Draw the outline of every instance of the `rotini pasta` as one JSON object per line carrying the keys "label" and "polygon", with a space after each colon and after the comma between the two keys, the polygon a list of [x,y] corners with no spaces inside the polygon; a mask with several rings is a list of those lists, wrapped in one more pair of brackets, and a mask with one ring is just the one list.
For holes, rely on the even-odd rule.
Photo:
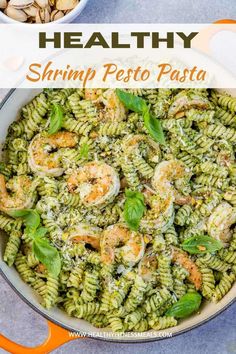
{"label": "rotini pasta", "polygon": [[[206,300],[216,302],[221,300],[231,288],[236,278],[236,191],[235,186],[236,100],[230,96],[219,94],[215,90],[137,89],[126,90],[145,102],[153,117],[157,117],[165,135],[165,144],[160,144],[151,136],[140,111],[133,112],[125,107],[113,89],[49,89],[39,94],[21,110],[21,118],[10,125],[4,147],[4,161],[0,162],[0,227],[8,236],[3,260],[10,266],[14,265],[24,282],[28,283],[40,296],[42,305],[49,309],[57,305],[70,316],[88,321],[97,328],[110,327],[114,332],[160,330],[176,326],[178,319],[165,313],[183,296],[199,292]],[[21,218],[14,218],[12,212],[32,209],[40,215],[40,231],[47,230],[41,239],[57,249],[61,263],[60,273],[55,277],[34,253],[33,241]],[[208,236],[221,242],[222,248],[212,252],[201,246],[199,252],[183,251],[185,241],[193,237],[203,237]],[[49,134],[50,118],[56,105],[63,116],[61,127],[57,132]],[[131,202],[133,220],[137,215],[135,197],[142,211],[138,224],[127,222],[127,201]]]}

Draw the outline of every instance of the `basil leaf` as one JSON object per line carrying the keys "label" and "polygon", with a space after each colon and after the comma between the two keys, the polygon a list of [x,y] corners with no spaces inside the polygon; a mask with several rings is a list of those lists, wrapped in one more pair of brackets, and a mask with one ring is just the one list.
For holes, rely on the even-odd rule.
{"label": "basil leaf", "polygon": [[53,103],[52,109],[50,115],[50,123],[48,131],[48,134],[51,135],[55,133],[60,130],[63,124],[64,116],[63,110],[61,106],[55,103]]}
{"label": "basil leaf", "polygon": [[29,237],[33,240],[35,237],[35,235],[36,229],[31,227],[27,226],[24,231],[24,234]]}
{"label": "basil leaf", "polygon": [[195,235],[185,240],[182,244],[182,248],[186,251],[191,254],[203,254],[209,252],[214,252],[222,248],[223,244],[219,241],[215,239],[212,237],[206,235],[201,236]]}
{"label": "basil leaf", "polygon": [[88,158],[89,150],[89,145],[85,143],[83,145],[82,143],[79,153],[79,159],[86,159]]}
{"label": "basil leaf", "polygon": [[43,264],[46,266],[49,272],[56,276],[60,273],[61,266],[61,262],[59,254],[56,248],[50,245],[48,240],[43,239],[48,230],[44,227],[40,227],[40,216],[36,210],[28,209],[24,209],[26,210],[21,210],[12,212],[11,215],[14,217],[20,217],[24,220],[25,226],[26,224],[25,232],[33,241],[33,251],[35,255],[39,260]]}
{"label": "basil leaf", "polygon": [[127,190],[125,191],[126,199],[124,209],[124,218],[127,224],[131,230],[137,231],[140,223],[140,221],[146,209],[146,207],[144,203],[144,198],[142,194],[143,193]]}
{"label": "basil leaf", "polygon": [[32,209],[26,209],[22,210],[12,211],[10,214],[11,216],[16,218],[21,217],[23,220],[25,224],[26,228],[31,229],[37,229],[40,224],[40,217],[37,211]]}
{"label": "basil leaf", "polygon": [[178,318],[184,318],[190,315],[198,310],[200,306],[202,297],[199,293],[195,292],[191,292],[186,294],[182,297],[167,311],[165,315],[168,316],[172,316]]}
{"label": "basil leaf", "polygon": [[135,112],[140,113],[146,112],[148,109],[148,107],[145,100],[128,92],[124,91],[120,89],[116,89],[116,93],[121,102],[125,105],[125,107]]}
{"label": "basil leaf", "polygon": [[125,196],[128,198],[137,198],[141,200],[143,203],[144,201],[144,197],[142,193],[137,191],[134,191],[127,189],[125,191]]}
{"label": "basil leaf", "polygon": [[55,247],[51,246],[47,239],[43,239],[40,237],[36,237],[33,242],[33,251],[35,255],[41,263],[45,265],[49,273],[50,273],[55,276],[58,276],[60,272],[61,268],[61,261],[60,256],[58,251]]}
{"label": "basil leaf", "polygon": [[39,227],[39,228],[35,230],[34,235],[36,237],[41,237],[41,238],[45,236],[48,231],[48,229],[44,227]]}
{"label": "basil leaf", "polygon": [[146,101],[139,97],[125,91],[118,89],[116,89],[116,93],[118,97],[125,106],[129,109],[135,112],[140,113],[143,115],[144,124],[150,135],[153,139],[161,144],[165,144],[165,140],[164,135],[160,121],[153,116],[149,111],[149,107],[146,103]]}
{"label": "basil leaf", "polygon": [[33,240],[37,237],[44,237],[47,232],[48,232],[47,228],[43,227],[40,227],[36,229],[30,227],[26,227],[24,231],[25,234]]}
{"label": "basil leaf", "polygon": [[153,139],[161,144],[165,145],[165,140],[164,135],[160,121],[151,115],[149,111],[148,111],[143,114],[144,124],[150,135]]}

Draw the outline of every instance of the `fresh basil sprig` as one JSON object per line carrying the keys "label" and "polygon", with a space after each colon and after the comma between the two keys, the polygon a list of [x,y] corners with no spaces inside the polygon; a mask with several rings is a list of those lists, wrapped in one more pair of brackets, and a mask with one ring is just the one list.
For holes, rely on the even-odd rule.
{"label": "fresh basil sprig", "polygon": [[137,113],[142,113],[148,111],[148,107],[145,100],[128,92],[124,91],[120,89],[116,89],[116,93],[121,102],[125,105],[128,109]]}
{"label": "fresh basil sprig", "polygon": [[165,139],[164,135],[160,121],[151,115],[149,111],[148,111],[143,114],[144,124],[149,133],[153,139],[163,145],[165,144]]}
{"label": "fresh basil sprig", "polygon": [[79,159],[88,159],[89,149],[89,145],[85,143],[83,144],[82,144],[80,149],[79,152]]}
{"label": "fresh basil sprig", "polygon": [[51,135],[59,131],[61,128],[63,124],[64,118],[63,108],[59,105],[55,103],[52,103],[52,109],[49,117],[50,121],[49,129],[48,130],[48,134]]}
{"label": "fresh basil sprig", "polygon": [[161,144],[165,144],[165,140],[164,135],[160,121],[151,114],[148,105],[147,105],[145,100],[128,92],[124,91],[120,89],[116,89],[116,93],[121,102],[130,110],[143,115],[144,125],[149,133],[153,139]]}
{"label": "fresh basil sprig", "polygon": [[55,276],[59,275],[61,268],[61,261],[60,256],[58,251],[55,247],[51,246],[48,240],[43,238],[48,231],[47,228],[40,226],[40,216],[35,209],[29,209],[22,210],[11,212],[11,216],[16,217],[14,218],[21,217],[25,225],[25,231],[28,237],[32,238],[32,248],[33,252],[40,262],[45,265],[49,273]]}
{"label": "fresh basil sprig", "polygon": [[195,235],[185,240],[182,244],[182,248],[186,251],[191,254],[203,254],[209,252],[214,252],[222,248],[223,244],[219,241],[215,239],[212,237],[205,235]]}
{"label": "fresh basil sprig", "polygon": [[45,265],[49,272],[50,273],[55,276],[58,276],[60,272],[61,268],[61,261],[60,256],[58,250],[54,247],[50,245],[47,239],[44,239],[40,236],[36,236],[33,240],[33,248],[32,248],[35,255],[41,263]]}
{"label": "fresh basil sprig", "polygon": [[23,209],[25,210],[21,210],[13,211],[10,213],[12,217],[18,218],[18,217],[22,218],[23,221],[26,227],[26,228],[35,230],[39,227],[40,223],[40,217],[37,211],[32,209]]}
{"label": "fresh basil sprig", "polygon": [[165,315],[168,316],[172,316],[178,318],[184,318],[190,315],[198,310],[200,306],[202,297],[199,293],[195,292],[191,292],[186,294],[182,297],[175,303],[173,305],[166,313]]}
{"label": "fresh basil sprig", "polygon": [[128,226],[131,230],[137,231],[139,227],[140,221],[146,209],[146,207],[144,203],[144,197],[142,193],[136,191],[132,191],[127,189],[126,188],[125,193],[126,198],[124,208],[124,218]]}

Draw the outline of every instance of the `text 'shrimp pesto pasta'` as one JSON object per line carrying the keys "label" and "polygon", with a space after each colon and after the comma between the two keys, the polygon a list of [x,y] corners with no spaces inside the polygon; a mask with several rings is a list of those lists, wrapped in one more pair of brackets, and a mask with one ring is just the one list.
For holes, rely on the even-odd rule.
{"label": "text 'shrimp pesto pasta'", "polygon": [[235,158],[236,136],[236,99],[213,90],[145,89],[130,90],[74,89],[47,89],[22,108],[20,119],[10,125],[4,148],[3,160],[0,166],[0,227],[10,236],[3,257],[9,266],[15,266],[20,275],[42,298],[42,305],[49,309],[56,305],[65,310],[69,316],[86,319],[96,327],[109,327],[114,331],[145,331],[149,329],[157,330],[175,326],[179,320],[201,310],[200,306],[203,300],[218,302],[231,288],[236,278],[236,167]]}

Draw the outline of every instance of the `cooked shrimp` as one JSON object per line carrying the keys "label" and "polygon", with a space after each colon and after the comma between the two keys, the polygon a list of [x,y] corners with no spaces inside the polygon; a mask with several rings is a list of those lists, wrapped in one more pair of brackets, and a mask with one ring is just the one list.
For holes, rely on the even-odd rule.
{"label": "cooked shrimp", "polygon": [[188,172],[185,167],[185,166],[181,161],[175,160],[169,160],[167,161],[163,161],[157,165],[155,169],[154,174],[152,181],[152,185],[155,190],[161,194],[168,192],[170,192],[174,195],[178,195],[179,198],[179,194],[173,186],[172,183],[175,182],[180,182],[177,184],[181,184],[182,180],[187,176]]}
{"label": "cooked shrimp", "polygon": [[46,266],[41,263],[39,263],[35,268],[36,273],[41,273],[41,274],[45,273],[47,269]]}
{"label": "cooked shrimp", "polygon": [[90,89],[86,89],[85,92],[85,98],[90,100],[94,102],[95,105],[97,105],[98,113],[99,113],[99,117],[101,121],[121,121],[125,119],[126,114],[126,110],[124,106],[118,97],[113,89],[108,89],[104,91],[103,90],[95,89],[97,90]]}
{"label": "cooked shrimp", "polygon": [[132,151],[138,148],[140,142],[147,140],[145,136],[141,134],[136,134],[138,135],[129,135],[124,139],[123,144],[123,150],[126,151]]}
{"label": "cooked shrimp", "polygon": [[118,194],[120,187],[120,182],[118,174],[113,167],[110,166],[103,162],[95,161],[86,164],[73,173],[71,175],[68,179],[67,182],[70,193],[79,193],[82,203],[87,206],[93,206],[104,205],[112,201],[114,197]]}
{"label": "cooked shrimp", "polygon": [[[6,213],[10,213],[13,211],[20,210],[32,207],[35,199],[34,189],[34,184],[29,177],[25,176],[19,176],[12,178],[7,184],[3,175],[0,175],[0,210]],[[8,191],[8,189],[11,190],[11,195]]]}
{"label": "cooked shrimp", "polygon": [[175,202],[179,204],[186,203],[193,203],[192,199],[186,197],[181,195],[174,187],[171,183],[174,181],[180,185],[182,183],[181,179],[186,178],[187,172],[184,165],[181,161],[173,160],[163,161],[157,165],[155,169],[154,174],[152,181],[152,185],[154,189],[156,194],[152,196],[150,190],[145,192],[144,193],[150,208],[146,213],[145,217],[141,221],[140,225],[146,232],[153,231],[153,229],[159,230],[161,232],[165,232],[170,225],[173,221],[174,215],[174,208],[173,203]]}
{"label": "cooked shrimp", "polygon": [[85,99],[87,100],[96,101],[102,94],[103,90],[101,89],[87,89],[89,88],[85,89]]}
{"label": "cooked shrimp", "polygon": [[188,92],[182,91],[175,97],[174,101],[171,105],[168,112],[168,116],[169,118],[176,117],[176,118],[181,117],[184,115],[184,111],[193,108],[205,109],[209,108],[210,104],[207,98],[205,97],[192,92]]}
{"label": "cooked shrimp", "polygon": [[223,202],[217,206],[213,211],[207,222],[207,227],[209,235],[216,239],[220,241],[221,241],[226,247],[232,236],[233,230],[231,230],[231,226],[236,223],[236,208],[232,207],[229,203],[225,202]]}
{"label": "cooked shrimp", "polygon": [[[193,206],[196,202],[194,198],[190,196],[187,196],[179,194],[178,191],[174,191],[174,195],[171,193],[169,189],[167,189],[163,194],[162,196],[164,196],[164,195],[169,197],[170,193],[173,197],[173,199],[176,204],[180,205],[189,204],[193,204]],[[145,188],[142,191],[143,194],[147,203],[149,204],[150,200],[151,197],[160,194],[159,191],[155,191],[150,185],[146,184],[144,184]]]}
{"label": "cooked shrimp", "polygon": [[63,174],[64,170],[60,164],[60,151],[50,152],[55,149],[65,148],[66,147],[70,148],[76,146],[78,139],[77,135],[73,133],[69,132],[59,132],[49,136],[38,134],[34,137],[29,146],[29,155],[28,162],[31,170],[41,176],[53,176],[57,177]]}
{"label": "cooked shrimp", "polygon": [[147,146],[147,156],[150,161],[157,163],[160,161],[161,152],[159,144],[157,143],[149,137],[141,134],[137,134],[135,135],[129,135],[124,139],[123,144],[123,151],[127,154],[131,154],[137,152],[140,146],[140,144],[145,143]]}
{"label": "cooked shrimp", "polygon": [[195,198],[189,195],[187,196],[182,195],[178,193],[175,193],[175,204],[179,205],[183,206],[181,205],[187,205],[185,204],[191,205],[195,205],[196,203],[196,202]]}
{"label": "cooked shrimp", "polygon": [[138,274],[146,281],[155,281],[156,277],[158,264],[157,260],[157,256],[151,247],[145,253],[143,257],[139,263],[138,268]]}
{"label": "cooked shrimp", "polygon": [[82,243],[91,245],[93,248],[99,250],[100,248],[100,241],[101,229],[97,227],[93,226],[84,223],[80,223],[75,226],[67,230],[62,236],[64,240],[67,239],[71,240],[73,242],[78,243]]}
{"label": "cooked shrimp", "polygon": [[120,249],[122,258],[124,262],[133,265],[137,263],[143,256],[145,248],[145,245],[143,237],[141,234],[130,230],[124,226],[120,224],[116,224],[108,227],[103,233],[101,237],[101,259],[103,263],[108,264],[112,264],[115,260],[116,249],[121,245],[124,245]]}
{"label": "cooked shrimp", "polygon": [[173,203],[174,199],[171,193],[166,192],[162,195],[156,194],[147,199],[147,203],[149,204],[150,208],[145,215],[141,220],[140,225],[140,229],[148,233],[154,230],[158,230],[161,232],[165,232],[172,223],[174,218],[174,208]]}
{"label": "cooked shrimp", "polygon": [[189,277],[188,278],[191,283],[193,283],[196,289],[199,290],[202,284],[202,275],[200,271],[194,261],[191,260],[187,253],[173,246],[172,251],[172,261],[180,265],[186,269],[189,273]]}

